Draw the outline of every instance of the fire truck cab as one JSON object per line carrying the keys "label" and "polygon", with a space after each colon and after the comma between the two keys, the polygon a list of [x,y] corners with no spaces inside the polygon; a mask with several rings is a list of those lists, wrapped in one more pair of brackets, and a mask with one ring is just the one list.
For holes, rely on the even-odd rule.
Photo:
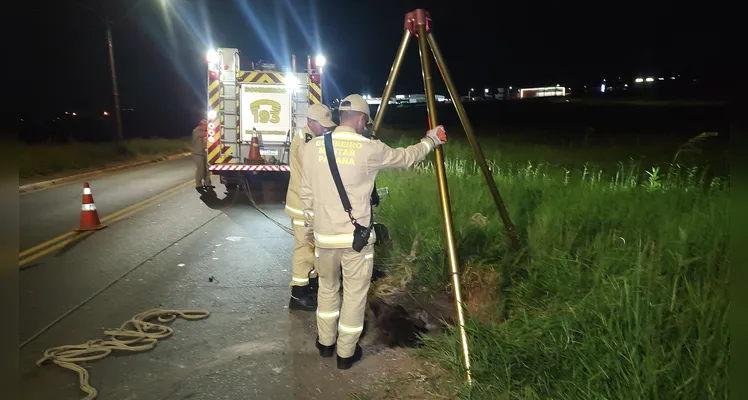
{"label": "fire truck cab", "polygon": [[[307,65],[303,72],[296,72],[296,63],[294,55],[292,69],[280,72],[273,63],[252,63],[249,69],[241,70],[238,48],[219,48],[208,52],[206,59],[207,65],[207,118],[208,122],[207,161],[212,174],[220,176],[220,181],[230,189],[234,189],[243,179],[252,180],[270,179],[287,183],[289,176],[289,147],[294,134],[306,125],[307,108],[310,104],[321,103],[321,69],[324,63],[324,57],[307,58]],[[251,154],[252,137],[259,145],[259,158],[256,151]]]}

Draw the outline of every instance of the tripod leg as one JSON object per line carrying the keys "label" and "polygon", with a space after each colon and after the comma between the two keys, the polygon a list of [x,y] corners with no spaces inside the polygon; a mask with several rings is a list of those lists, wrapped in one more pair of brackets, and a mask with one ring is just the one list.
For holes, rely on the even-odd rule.
{"label": "tripod leg", "polygon": [[[439,146],[435,151],[437,177],[441,210],[443,217],[448,259],[451,271],[452,281],[459,324],[461,342],[468,383],[472,384],[468,343],[465,328],[465,320],[459,275],[459,267],[454,235],[454,230],[444,160],[443,146]],[[430,129],[438,125],[430,62],[428,55],[427,31],[425,21],[417,21],[419,48],[426,98]]]}
{"label": "tripod leg", "polygon": [[490,191],[503,222],[507,233],[514,249],[519,252],[521,248],[516,232],[515,228],[511,221],[503,201],[500,195],[492,174],[487,164],[479,143],[476,138],[469,120],[456,88],[453,82],[448,69],[438,46],[433,36],[429,33],[427,39],[436,62],[462,124],[467,137],[474,153],[475,158],[484,176]]}
{"label": "tripod leg", "polygon": [[405,28],[401,42],[399,47],[383,92],[381,102],[376,112],[372,128],[374,135],[376,135],[380,127],[386,109],[397,79],[402,62],[407,49],[410,37],[410,31]]}

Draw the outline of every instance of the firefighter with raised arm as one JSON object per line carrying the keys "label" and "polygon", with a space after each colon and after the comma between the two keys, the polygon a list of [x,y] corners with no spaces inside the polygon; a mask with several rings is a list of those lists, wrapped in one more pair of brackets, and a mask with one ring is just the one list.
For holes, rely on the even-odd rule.
{"label": "firefighter with raised arm", "polygon": [[[361,359],[363,351],[358,343],[363,327],[367,295],[373,270],[374,244],[376,238],[371,227],[371,196],[378,171],[387,168],[407,168],[423,160],[427,154],[446,141],[446,133],[442,126],[432,128],[420,142],[405,148],[392,148],[378,140],[372,140],[362,135],[367,125],[372,122],[368,103],[359,94],[352,94],[342,100],[339,107],[340,124],[331,134],[315,138],[305,145],[303,156],[304,168],[300,194],[304,212],[307,240],[315,245],[319,281],[317,315],[318,336],[315,344],[321,357],[332,357],[337,351],[337,368],[346,370]],[[342,269],[343,296],[342,305],[338,294]]]}
{"label": "firefighter with raised arm", "polygon": [[207,158],[207,120],[203,119],[199,123],[197,127],[192,132],[192,156],[196,165],[195,180],[195,187],[198,192],[201,192],[208,188],[213,188],[211,181],[211,175],[208,169]]}
{"label": "firefighter with raised arm", "polygon": [[331,118],[331,111],[327,106],[320,104],[314,104],[309,107],[307,113],[307,125],[296,133],[291,142],[289,156],[290,177],[286,200],[285,211],[291,218],[294,234],[294,249],[292,259],[291,297],[289,303],[289,309],[313,311],[317,308],[316,293],[318,287],[315,267],[314,247],[304,240],[304,218],[299,193],[302,177],[302,173],[305,168],[302,158],[302,151],[306,143],[315,137],[330,131],[336,125]]}

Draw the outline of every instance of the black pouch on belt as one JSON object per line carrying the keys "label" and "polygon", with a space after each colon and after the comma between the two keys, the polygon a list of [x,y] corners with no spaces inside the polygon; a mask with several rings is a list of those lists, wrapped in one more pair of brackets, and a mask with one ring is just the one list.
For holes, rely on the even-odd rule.
{"label": "black pouch on belt", "polygon": [[372,227],[366,227],[357,223],[358,222],[353,222],[354,228],[354,234],[352,247],[355,251],[360,252],[368,243],[369,238],[371,233]]}
{"label": "black pouch on belt", "polygon": [[352,207],[349,200],[341,179],[335,158],[331,134],[325,134],[324,140],[329,167],[344,209],[347,213],[354,227],[352,247],[355,251],[360,252],[368,243],[373,225],[366,227],[358,223],[352,214]]}

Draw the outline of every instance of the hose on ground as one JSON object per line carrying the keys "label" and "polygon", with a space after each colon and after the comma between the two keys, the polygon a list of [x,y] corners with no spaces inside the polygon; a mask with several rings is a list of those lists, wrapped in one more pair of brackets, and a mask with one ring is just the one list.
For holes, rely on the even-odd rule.
{"label": "hose on ground", "polygon": [[[104,340],[100,339],[90,340],[85,343],[76,345],[65,345],[48,349],[44,353],[44,357],[37,361],[36,365],[41,366],[46,363],[51,362],[61,367],[77,372],[79,376],[79,388],[88,395],[82,400],[91,400],[96,398],[98,394],[97,390],[89,384],[89,372],[78,363],[97,360],[106,357],[114,350],[137,352],[152,349],[160,339],[166,338],[172,335],[174,329],[162,323],[168,323],[179,317],[186,320],[199,320],[207,318],[210,313],[206,310],[193,310],[153,309],[136,315],[124,323],[117,329],[104,331],[110,337]],[[155,318],[159,323],[152,322]]]}
{"label": "hose on ground", "polygon": [[253,208],[254,208],[264,216],[287,233],[293,236],[294,234],[293,230],[279,222],[270,216],[266,213],[257,205],[252,195],[247,179],[244,178],[240,180],[240,186],[244,192],[247,196]]}

